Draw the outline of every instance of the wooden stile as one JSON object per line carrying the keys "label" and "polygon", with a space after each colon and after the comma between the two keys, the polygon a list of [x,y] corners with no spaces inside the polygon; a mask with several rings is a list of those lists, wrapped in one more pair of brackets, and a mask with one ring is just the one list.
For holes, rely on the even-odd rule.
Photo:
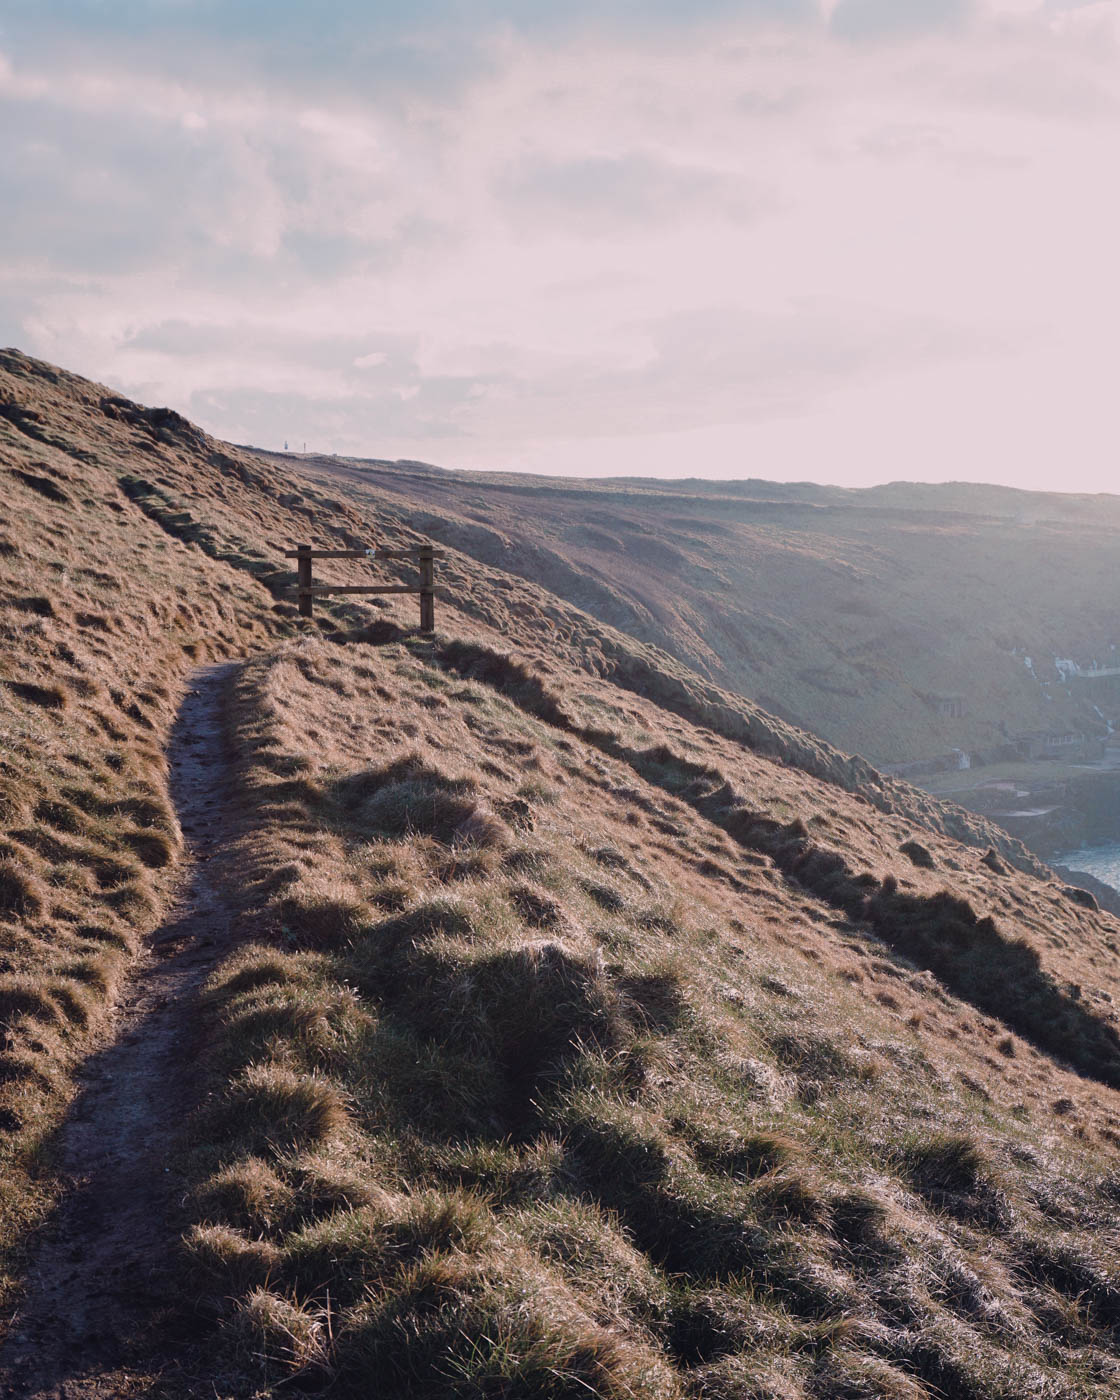
{"label": "wooden stile", "polygon": [[[430,544],[401,549],[318,550],[309,545],[302,544],[285,552],[285,557],[297,559],[297,595],[299,614],[305,617],[312,617],[314,596],[334,594],[375,594],[416,593],[420,600],[420,631],[427,633],[434,632],[434,560],[441,554]],[[318,558],[367,559],[374,563],[377,559],[417,559],[421,579],[418,585],[334,585],[313,583],[313,561]]]}

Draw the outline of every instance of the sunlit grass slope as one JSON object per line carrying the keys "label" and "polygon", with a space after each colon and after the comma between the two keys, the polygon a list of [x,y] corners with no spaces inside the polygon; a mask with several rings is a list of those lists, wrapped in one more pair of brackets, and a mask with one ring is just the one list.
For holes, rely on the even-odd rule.
{"label": "sunlit grass slope", "polygon": [[[237,904],[238,951],[211,978],[199,1030],[200,1104],[175,1151],[188,1183],[185,1236],[175,1257],[185,1309],[209,1331],[191,1372],[222,1396],[330,1385],[332,1394],[424,1396],[989,1397],[1113,1395],[1120,1384],[1116,1145],[1120,1138],[1120,1042],[1114,1005],[1120,926],[984,822],[891,781],[525,579],[449,550],[432,640],[411,633],[415,599],[323,606],[311,626],[296,620],[283,550],[301,539],[354,543],[419,537],[402,506],[368,516],[159,410],[143,410],[99,387],[7,351],[0,355],[0,479],[4,484],[0,929],[2,1232],[10,1251],[51,1195],[50,1142],[75,1066],[106,1027],[117,990],[167,906],[181,853],[164,756],[186,669],[203,658],[240,657],[231,716],[229,846],[211,866]],[[337,563],[330,576],[357,582],[358,567]]]}
{"label": "sunlit grass slope", "polygon": [[[144,934],[157,923],[171,887],[181,836],[168,796],[165,749],[185,670],[199,660],[265,646],[277,630],[270,596],[241,571],[222,566],[160,528],[121,491],[120,478],[130,460],[152,461],[161,453],[155,421],[137,417],[141,431],[100,405],[107,392],[18,357],[0,354],[0,1022],[0,1237],[6,1251],[41,1208],[50,1188],[41,1149],[67,1091],[68,1073],[94,1040]],[[0,1256],[0,1294],[10,1285]]]}
{"label": "sunlit grass slope", "polygon": [[208,1013],[210,1099],[189,1131],[196,1222],[185,1243],[194,1287],[222,1319],[228,1373],[268,1385],[293,1372],[360,1396],[374,1374],[396,1395],[998,1396],[1111,1394],[1120,1379],[1112,1150],[1119,1052],[1108,1001],[1060,981],[1063,969],[1107,981],[1116,969],[1112,921],[1069,902],[1062,890],[876,813],[826,784],[756,757],[626,698],[589,738],[545,713],[541,695],[502,655],[443,641],[337,648],[309,638],[247,666],[236,693],[241,835],[228,855],[250,940],[211,980]]}

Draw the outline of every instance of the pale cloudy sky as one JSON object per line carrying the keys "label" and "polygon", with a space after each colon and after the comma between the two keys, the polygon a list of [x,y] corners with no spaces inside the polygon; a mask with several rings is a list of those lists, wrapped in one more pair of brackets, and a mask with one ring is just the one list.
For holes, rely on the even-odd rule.
{"label": "pale cloudy sky", "polygon": [[230,440],[477,467],[597,474],[752,476],[859,484],[899,478],[988,480],[1058,489],[1119,490],[1120,430],[1120,0],[338,0],[0,0],[0,340],[184,413]]}

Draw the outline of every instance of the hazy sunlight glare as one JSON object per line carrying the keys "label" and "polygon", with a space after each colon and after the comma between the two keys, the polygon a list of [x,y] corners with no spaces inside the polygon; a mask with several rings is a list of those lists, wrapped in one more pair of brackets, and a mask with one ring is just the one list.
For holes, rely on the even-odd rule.
{"label": "hazy sunlight glare", "polygon": [[283,5],[255,31],[238,5],[201,14],[173,8],[139,22],[126,5],[104,5],[96,22],[49,3],[0,26],[0,196],[21,214],[0,233],[0,340],[183,411],[224,437],[276,448],[289,439],[329,452],[547,472],[751,475],[856,484],[899,478],[984,480],[1082,490],[1109,489],[1118,436],[1107,367],[1117,340],[1117,5],[990,0],[972,10],[907,0],[890,11],[851,0],[809,11],[771,1],[734,15],[723,6],[658,11],[656,22],[574,12],[547,24],[492,6],[469,21],[437,5],[417,19],[339,17],[336,34]]}

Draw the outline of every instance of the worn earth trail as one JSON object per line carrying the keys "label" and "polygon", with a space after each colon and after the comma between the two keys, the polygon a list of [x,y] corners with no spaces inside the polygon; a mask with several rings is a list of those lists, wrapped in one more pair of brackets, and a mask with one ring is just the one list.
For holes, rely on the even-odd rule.
{"label": "worn earth trail", "polygon": [[161,1319],[174,1310],[173,1256],[176,1212],[183,1191],[168,1153],[194,1103],[195,1014],[200,987],[232,941],[231,914],[209,863],[220,852],[227,767],[222,717],[235,663],[200,668],[193,675],[170,741],[171,789],[186,843],[179,895],[166,923],[154,934],[117,1011],[112,1038],[87,1061],[61,1140],[61,1166],[67,1189],[58,1210],[44,1228],[28,1278],[26,1294],[0,1354],[0,1395],[19,1400],[102,1400],[132,1394],[162,1368],[164,1358],[152,1354],[152,1335]]}

